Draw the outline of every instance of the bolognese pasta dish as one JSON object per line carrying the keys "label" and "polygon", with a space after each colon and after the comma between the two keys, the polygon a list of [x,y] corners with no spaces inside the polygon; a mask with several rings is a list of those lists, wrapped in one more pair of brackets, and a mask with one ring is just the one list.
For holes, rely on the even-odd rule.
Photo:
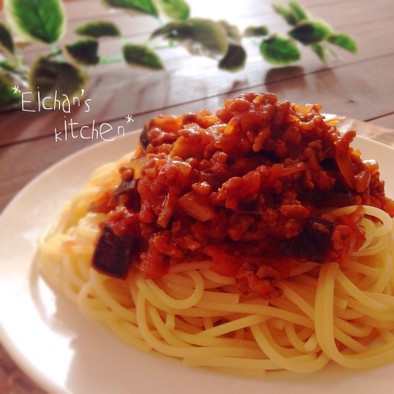
{"label": "bolognese pasta dish", "polygon": [[338,132],[335,122],[326,120],[317,104],[302,105],[278,100],[274,94],[249,92],[227,100],[215,113],[206,110],[178,115],[159,115],[146,122],[136,149],[115,162],[103,165],[65,206],[57,221],[39,243],[41,274],[54,288],[65,293],[86,316],[101,322],[125,342],[140,349],[151,350],[180,359],[186,364],[252,376],[263,376],[267,371],[286,370],[298,373],[312,373],[332,362],[348,368],[369,368],[394,360],[394,261],[393,231],[394,202],[386,196],[377,161],[362,158],[362,153],[352,147],[355,131]]}

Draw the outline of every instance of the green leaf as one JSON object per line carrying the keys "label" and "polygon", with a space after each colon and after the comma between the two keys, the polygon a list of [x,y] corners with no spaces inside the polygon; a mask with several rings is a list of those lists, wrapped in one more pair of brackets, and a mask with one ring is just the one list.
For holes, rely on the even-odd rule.
{"label": "green leaf", "polygon": [[297,46],[296,42],[289,37],[275,34],[261,41],[260,46],[260,51],[264,59],[268,62],[274,64],[288,64],[296,61],[300,59],[300,52]]}
{"label": "green leaf", "polygon": [[90,21],[83,24],[76,28],[75,31],[77,34],[91,37],[96,38],[107,36],[112,37],[120,36],[121,35],[120,31],[116,25],[112,21],[98,20],[93,20],[95,21]]}
{"label": "green leaf", "polygon": [[154,16],[158,17],[158,12],[157,8],[152,0],[104,0],[104,3],[109,6],[115,8],[120,8],[138,11],[144,13]]}
{"label": "green leaf", "polygon": [[298,20],[295,14],[288,8],[284,6],[276,4],[274,4],[273,7],[274,11],[285,19],[288,24],[294,26],[298,23]]}
{"label": "green leaf", "polygon": [[183,0],[156,0],[156,4],[157,4],[161,12],[165,14],[169,18],[173,20],[180,20],[178,21],[186,20],[190,15],[190,8],[187,2]]}
{"label": "green leaf", "polygon": [[67,51],[74,60],[81,64],[86,65],[95,65],[99,63],[100,59],[98,55],[98,42],[94,39],[87,38],[89,39],[85,39],[79,40],[71,44],[66,45],[65,47]]}
{"label": "green leaf", "polygon": [[4,51],[6,53],[13,55],[15,51],[15,49],[13,39],[10,31],[6,25],[2,22],[0,20],[0,51]]}
{"label": "green leaf", "polygon": [[60,38],[64,31],[65,23],[63,8],[61,0],[9,0],[5,2],[5,9],[7,17],[15,31],[23,37],[35,41],[43,42],[48,44],[56,42]]}
{"label": "green leaf", "polygon": [[229,44],[228,50],[226,54],[220,61],[218,65],[220,69],[228,71],[237,71],[243,68],[245,64],[247,56],[245,49],[241,45]]}
{"label": "green leaf", "polygon": [[54,97],[56,95],[60,100],[72,97],[75,93],[79,93],[81,89],[85,86],[86,80],[85,74],[78,68],[72,64],[67,62],[59,61],[44,57],[40,57],[32,66],[30,74],[29,83],[30,87],[33,92],[40,91],[41,97]]}
{"label": "green leaf", "polygon": [[269,30],[268,27],[264,26],[250,26],[246,28],[243,34],[247,37],[259,37],[266,36],[269,34]]}
{"label": "green leaf", "polygon": [[295,17],[296,17],[297,23],[301,22],[301,21],[309,19],[308,13],[306,11],[299,3],[294,0],[290,0],[292,1],[289,1],[289,7]]}
{"label": "green leaf", "polygon": [[320,43],[315,43],[317,44],[312,44],[309,46],[312,51],[324,62],[326,61],[326,49],[324,45]]}
{"label": "green leaf", "polygon": [[12,61],[5,59],[0,61],[0,68],[6,71],[14,72],[16,68],[16,66]]}
{"label": "green leaf", "polygon": [[327,41],[348,51],[353,53],[357,52],[357,46],[354,40],[349,36],[345,34],[341,33],[332,33],[327,39]]}
{"label": "green leaf", "polygon": [[171,22],[156,30],[152,33],[152,37],[163,36],[166,38],[176,40],[185,46],[191,54],[210,56],[221,55],[226,54],[228,47],[228,38],[226,29],[222,24],[208,19],[196,18],[191,18],[186,21],[180,22]]}
{"label": "green leaf", "polygon": [[14,90],[12,89],[14,82],[7,73],[0,70],[0,111],[4,111],[19,107],[21,102],[21,93],[19,92],[14,93]]}
{"label": "green leaf", "polygon": [[124,45],[122,49],[124,57],[126,61],[129,65],[134,65],[141,66],[153,69],[163,69],[163,66],[159,56],[148,47],[144,45],[131,44],[129,43]]}
{"label": "green leaf", "polygon": [[306,45],[318,43],[327,39],[331,34],[331,29],[329,25],[322,21],[318,20],[308,20],[300,23],[291,30],[290,29],[289,35],[303,44]]}

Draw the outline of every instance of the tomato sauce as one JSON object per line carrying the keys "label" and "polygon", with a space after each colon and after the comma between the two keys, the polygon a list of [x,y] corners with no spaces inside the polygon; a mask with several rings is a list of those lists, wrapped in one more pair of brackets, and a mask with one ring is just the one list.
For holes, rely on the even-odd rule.
{"label": "tomato sauce", "polygon": [[[360,247],[364,240],[364,234],[357,225],[363,216],[362,204],[372,205],[383,209],[394,216],[394,202],[384,195],[384,185],[376,162],[362,160],[359,152],[350,147],[356,133],[350,130],[341,135],[335,126],[329,124],[320,113],[320,106],[315,104],[303,106],[285,101],[280,103],[273,93],[247,93],[228,100],[214,114],[206,110],[178,115],[160,115],[147,122],[142,131],[137,156],[127,166],[120,169],[122,181],[114,190],[107,191],[91,204],[91,210],[107,213],[93,258],[93,266],[111,275],[122,276],[132,267],[141,270],[147,278],[157,278],[165,274],[171,265],[187,261],[210,259],[212,270],[223,275],[235,277],[240,291],[245,293],[256,292],[265,298],[276,296],[279,290],[272,284],[274,280],[286,278],[296,262],[314,261],[320,263],[330,260],[340,262]],[[327,208],[348,206],[359,205],[358,209],[351,214],[336,218],[327,213]]]}

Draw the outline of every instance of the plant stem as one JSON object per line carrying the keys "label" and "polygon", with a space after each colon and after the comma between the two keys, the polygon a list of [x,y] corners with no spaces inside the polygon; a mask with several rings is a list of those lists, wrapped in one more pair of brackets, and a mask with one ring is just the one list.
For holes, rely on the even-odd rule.
{"label": "plant stem", "polygon": [[100,62],[98,63],[103,64],[113,63],[115,62],[122,61],[123,59],[123,55],[121,54],[114,54],[116,55],[105,56],[100,58]]}

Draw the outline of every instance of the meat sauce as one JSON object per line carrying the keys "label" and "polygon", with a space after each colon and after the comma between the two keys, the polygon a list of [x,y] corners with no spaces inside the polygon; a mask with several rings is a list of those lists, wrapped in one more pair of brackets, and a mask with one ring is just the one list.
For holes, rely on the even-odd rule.
{"label": "meat sauce", "polygon": [[[146,123],[141,134],[139,147],[135,157],[128,165],[120,168],[121,182],[117,187],[105,193],[92,203],[90,210],[107,214],[100,233],[93,258],[93,266],[107,274],[121,277],[126,275],[131,266],[137,268],[148,278],[158,278],[164,275],[171,266],[180,262],[208,259],[214,272],[235,278],[241,293],[255,292],[267,299],[279,295],[273,280],[286,278],[295,263],[341,261],[358,249],[364,241],[364,235],[358,224],[363,216],[362,204],[377,206],[394,216],[394,202],[386,197],[376,161],[362,161],[359,152],[350,146],[356,132],[349,130],[341,136],[336,127],[325,121],[317,104],[302,106],[285,101],[280,103],[274,94],[262,93],[247,93],[228,100],[214,114],[206,110],[178,115],[159,115]],[[353,213],[336,218],[327,213],[327,207],[360,206]]]}

